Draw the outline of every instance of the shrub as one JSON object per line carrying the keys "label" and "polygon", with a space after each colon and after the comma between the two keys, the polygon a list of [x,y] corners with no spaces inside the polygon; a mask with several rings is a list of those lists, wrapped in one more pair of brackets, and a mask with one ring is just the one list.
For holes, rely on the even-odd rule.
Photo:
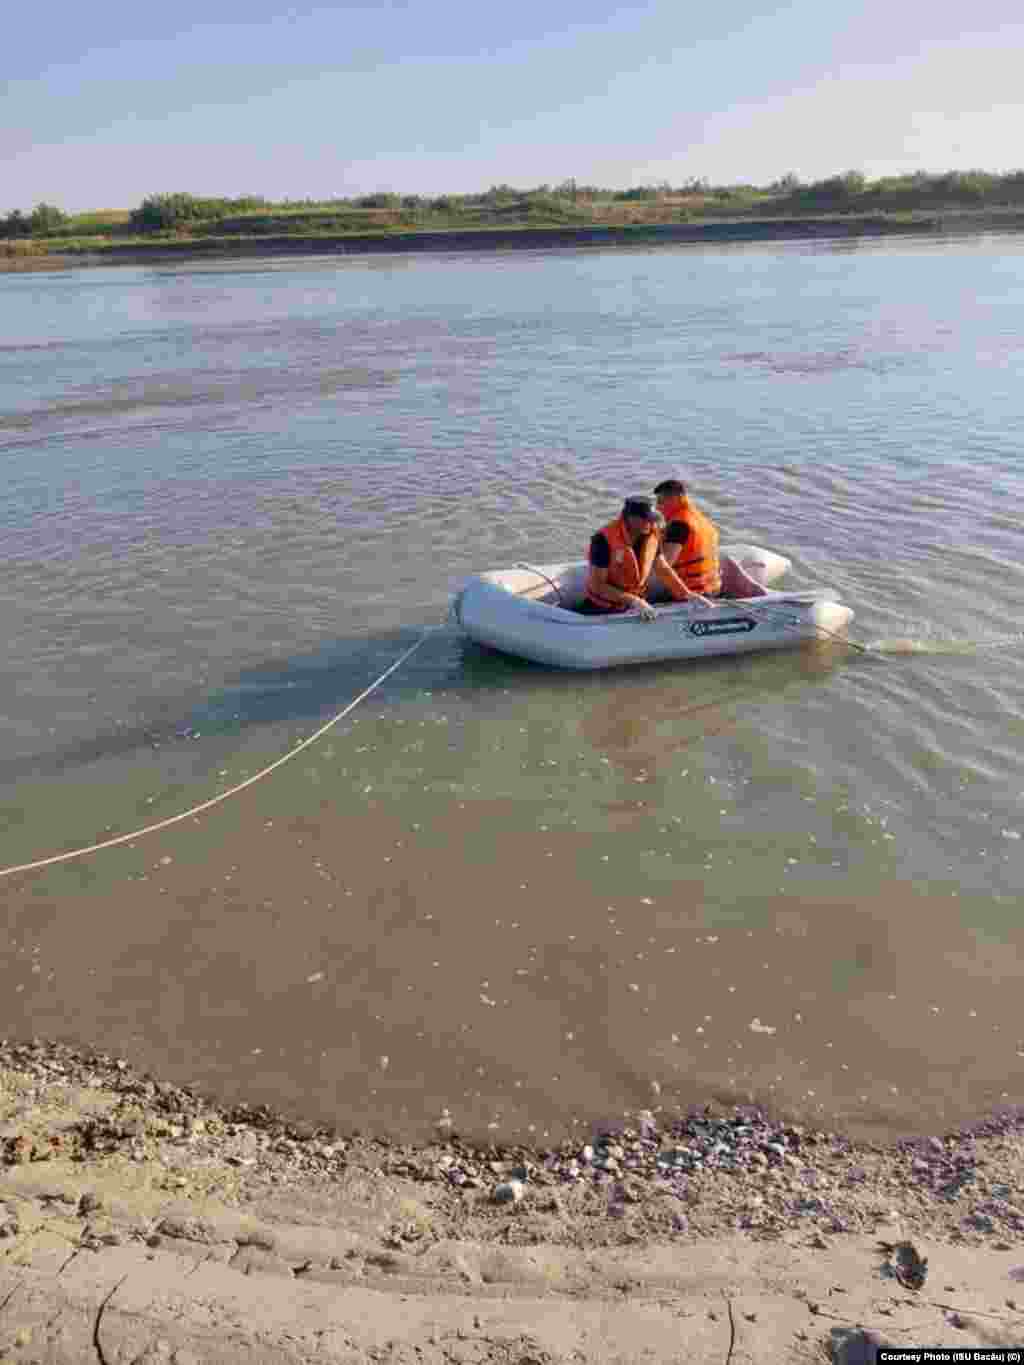
{"label": "shrub", "polygon": [[66,222],[66,215],[57,207],[41,201],[33,210],[29,218],[30,229],[33,234],[46,235],[59,229]]}
{"label": "shrub", "polygon": [[0,229],[0,235],[6,238],[13,238],[27,236],[31,233],[31,227],[29,219],[18,209],[14,209],[5,218]]}
{"label": "shrub", "polygon": [[402,201],[400,194],[389,192],[377,192],[355,198],[354,205],[359,208],[374,209],[396,209],[401,207]]}
{"label": "shrub", "polygon": [[147,197],[131,215],[131,221],[134,227],[147,231],[171,229],[202,216],[200,209],[200,201],[189,193],[166,193]]}
{"label": "shrub", "polygon": [[136,228],[145,231],[171,230],[201,220],[224,218],[232,213],[245,213],[261,210],[268,202],[261,196],[243,196],[236,198],[205,198],[182,192],[153,195],[147,198],[130,214],[130,222]]}
{"label": "shrub", "polygon": [[867,183],[863,174],[856,171],[848,171],[847,173],[826,178],[791,191],[791,198],[803,206],[835,206],[844,205],[857,195],[864,193]]}
{"label": "shrub", "polygon": [[612,197],[616,200],[622,202],[633,202],[655,200],[667,190],[666,186],[660,187],[652,186],[638,186],[625,190],[616,192]]}

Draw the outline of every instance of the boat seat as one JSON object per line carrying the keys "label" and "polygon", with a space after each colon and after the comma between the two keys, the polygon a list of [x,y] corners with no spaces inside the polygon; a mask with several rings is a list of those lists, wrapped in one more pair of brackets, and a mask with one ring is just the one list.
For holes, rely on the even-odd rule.
{"label": "boat seat", "polygon": [[722,586],[720,597],[736,600],[766,595],[768,590],[747,573],[736,561],[723,555],[720,566]]}

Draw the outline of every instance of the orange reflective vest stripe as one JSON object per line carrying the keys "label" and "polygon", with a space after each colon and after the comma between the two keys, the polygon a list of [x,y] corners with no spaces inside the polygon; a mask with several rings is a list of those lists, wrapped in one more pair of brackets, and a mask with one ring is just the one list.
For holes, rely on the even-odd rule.
{"label": "orange reflective vest stripe", "polygon": [[676,520],[682,522],[689,528],[689,534],[673,567],[688,589],[703,595],[718,593],[721,589],[719,549],[719,534],[713,523],[686,498],[671,498],[662,502],[661,509],[667,525]]}
{"label": "orange reflective vest stripe", "polygon": [[[645,589],[660,548],[660,537],[654,527],[644,538],[639,557],[633,548],[633,542],[621,516],[601,529],[609,545],[611,557],[607,572],[607,582],[620,590],[640,596]],[[591,567],[586,586],[586,597],[596,605],[610,611],[625,611],[631,609],[628,605],[603,594],[601,587],[595,580],[593,566]]]}

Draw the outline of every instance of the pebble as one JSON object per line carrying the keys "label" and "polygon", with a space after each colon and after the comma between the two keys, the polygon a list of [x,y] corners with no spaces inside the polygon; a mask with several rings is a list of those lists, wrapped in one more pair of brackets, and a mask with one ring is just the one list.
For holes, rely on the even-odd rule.
{"label": "pebble", "polygon": [[996,1229],[993,1219],[988,1215],[979,1211],[974,1211],[963,1219],[964,1225],[973,1230],[987,1234],[994,1233]]}
{"label": "pebble", "polygon": [[693,1158],[691,1153],[686,1149],[661,1150],[657,1155],[656,1162],[659,1166],[674,1167],[681,1167],[692,1164]]}
{"label": "pebble", "polygon": [[524,1198],[524,1184],[518,1180],[510,1180],[498,1184],[494,1190],[494,1200],[498,1203],[518,1203]]}
{"label": "pebble", "polygon": [[84,1217],[103,1208],[103,1202],[102,1198],[92,1191],[87,1191],[82,1194],[78,1204],[78,1211],[79,1215]]}

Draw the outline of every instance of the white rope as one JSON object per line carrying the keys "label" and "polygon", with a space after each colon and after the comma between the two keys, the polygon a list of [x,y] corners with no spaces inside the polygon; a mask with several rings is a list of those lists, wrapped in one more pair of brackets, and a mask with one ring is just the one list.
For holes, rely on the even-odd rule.
{"label": "white rope", "polygon": [[531,565],[524,563],[519,563],[516,567],[535,574],[549,584],[554,590],[558,601],[561,606],[563,599],[561,590],[556,582],[541,570]]}
{"label": "white rope", "polygon": [[0,869],[0,877],[35,870],[119,845],[171,826],[210,809],[265,777],[306,749],[346,716],[363,700],[368,696],[421,646],[431,632],[441,628],[441,623],[425,630],[419,639],[409,648],[375,680],[329,721],[304,741],[262,770],[239,784],[188,810],[130,833],[112,838],[102,842],[27,863]]}

